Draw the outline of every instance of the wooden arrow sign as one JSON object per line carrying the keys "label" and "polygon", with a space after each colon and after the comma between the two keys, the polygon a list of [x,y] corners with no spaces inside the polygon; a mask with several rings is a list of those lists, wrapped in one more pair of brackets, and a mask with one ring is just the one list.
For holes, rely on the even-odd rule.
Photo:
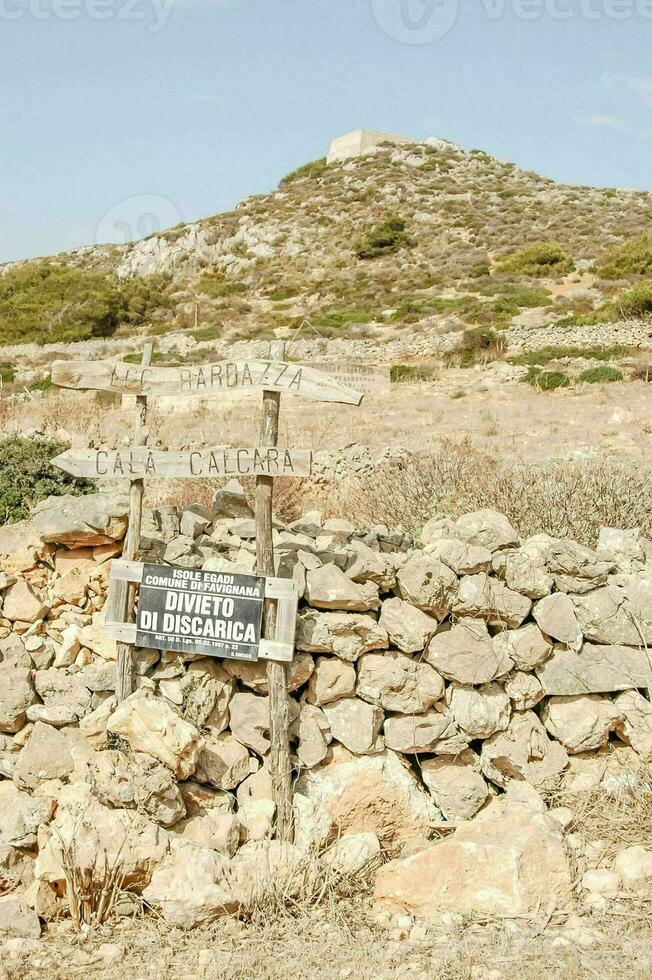
{"label": "wooden arrow sign", "polygon": [[200,366],[172,367],[145,367],[119,362],[89,361],[55,361],[52,366],[52,383],[66,388],[101,390],[144,396],[198,396],[216,394],[229,391],[243,391],[259,389],[286,394],[293,394],[319,401],[359,405],[364,395],[334,378],[307,366],[281,361],[226,361]]}
{"label": "wooden arrow sign", "polygon": [[277,448],[228,449],[222,448],[205,449],[188,452],[165,452],[140,446],[123,450],[68,450],[52,460],[53,465],[74,476],[85,478],[123,478],[136,479],[166,477],[195,478],[258,476],[276,477],[283,476],[310,476],[312,457],[311,451]]}

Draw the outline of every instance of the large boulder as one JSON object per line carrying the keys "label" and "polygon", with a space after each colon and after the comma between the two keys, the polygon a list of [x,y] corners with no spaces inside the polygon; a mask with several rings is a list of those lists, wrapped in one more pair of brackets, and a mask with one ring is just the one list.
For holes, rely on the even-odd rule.
{"label": "large boulder", "polygon": [[33,520],[36,531],[44,543],[63,544],[71,548],[103,545],[122,540],[128,527],[129,499],[127,495],[115,493],[100,493],[83,496],[64,495],[59,497],[50,497],[36,505],[33,511]]}
{"label": "large boulder", "polygon": [[429,665],[400,652],[391,651],[384,654],[366,654],[359,659],[356,693],[359,698],[379,706],[388,711],[404,714],[417,714],[425,711],[444,697],[444,681],[440,674]]}
{"label": "large boulder", "polygon": [[328,753],[328,747],[332,740],[332,736],[327,718],[322,709],[310,703],[305,703],[300,706],[300,713],[298,723],[298,733],[299,743],[297,749],[298,760],[303,768],[311,768],[323,761]]}
{"label": "large boulder", "polygon": [[533,611],[533,616],[543,633],[575,650],[579,650],[582,644],[583,636],[576,614],[573,602],[569,596],[560,592],[556,592],[542,599],[535,604]]}
{"label": "large boulder", "polygon": [[19,579],[16,583],[9,587],[5,594],[2,609],[2,614],[4,618],[12,622],[19,622],[32,623],[45,618],[49,610],[47,605],[38,597],[30,585],[24,579]]}
{"label": "large boulder", "polygon": [[519,542],[519,535],[505,516],[494,510],[487,508],[463,515],[456,521],[455,530],[457,537],[470,544],[485,548],[491,552],[518,546]]}
{"label": "large boulder", "polygon": [[511,707],[509,698],[502,687],[495,683],[489,683],[476,688],[455,683],[449,689],[447,698],[453,720],[465,735],[470,739],[486,739],[495,733],[507,729],[511,716]]}
{"label": "large boulder", "polygon": [[485,620],[488,624],[502,629],[519,627],[524,621],[530,612],[532,604],[530,599],[512,590],[503,582],[484,573],[464,577],[460,580],[458,593],[453,605],[453,610],[458,616],[479,617]]}
{"label": "large boulder", "polygon": [[223,791],[229,791],[233,790],[246,779],[250,772],[250,757],[247,748],[233,736],[227,733],[217,734],[212,733],[207,736],[198,760],[195,774],[195,778],[198,782],[207,784]]}
{"label": "large boulder", "polygon": [[509,589],[520,593],[531,599],[539,599],[549,594],[554,584],[554,578],[546,572],[545,566],[525,552],[519,550],[511,553],[501,553],[494,558],[493,565],[494,570],[499,577],[504,580]]}
{"label": "large boulder", "polygon": [[173,925],[187,929],[202,925],[237,909],[238,903],[229,891],[225,876],[229,862],[228,858],[212,849],[200,846],[191,841],[180,839],[171,841],[169,856],[153,871],[150,882],[143,892],[144,899],[163,916],[165,920]]}
{"label": "large boulder", "polygon": [[35,876],[53,885],[60,894],[64,891],[66,882],[65,851],[74,856],[75,865],[81,869],[94,868],[101,874],[105,863],[108,868],[121,863],[124,876],[124,887],[139,891],[149,882],[153,869],[163,860],[169,849],[168,832],[136,811],[103,807],[92,795],[89,785],[77,783],[64,788],[59,794],[56,814],[49,826],[40,828],[39,837],[39,851],[35,866]]}
{"label": "large boulder", "polygon": [[485,803],[489,797],[489,790],[480,770],[479,758],[472,750],[466,749],[457,755],[426,759],[421,762],[421,775],[435,802],[447,820],[470,820]]}
{"label": "large boulder", "polygon": [[305,597],[309,605],[318,609],[362,612],[379,608],[378,587],[371,582],[363,584],[356,583],[346,576],[337,565],[330,563],[307,571]]}
{"label": "large boulder", "polygon": [[605,584],[608,574],[613,566],[610,562],[601,561],[597,554],[579,543],[566,539],[552,539],[547,547],[545,558],[548,569],[553,575],[556,587],[560,592],[584,594]]}
{"label": "large boulder", "polygon": [[476,819],[459,827],[453,835],[411,856],[385,865],[378,873],[375,888],[376,910],[386,915],[406,913],[423,920],[437,922],[442,910],[468,915],[512,918],[532,915],[544,908],[549,912],[567,907],[572,898],[570,871],[559,825],[546,814],[521,807],[493,814],[490,808],[485,819]]}
{"label": "large boulder", "polygon": [[300,614],[297,620],[296,649],[310,652],[335,654],[343,660],[354,661],[363,654],[372,650],[387,649],[389,642],[386,629],[370,615],[351,613],[324,612],[308,609]]}
{"label": "large boulder", "polygon": [[458,576],[475,574],[479,572],[486,572],[491,569],[492,561],[492,554],[487,548],[471,544],[456,538],[440,538],[432,541],[424,547],[424,553],[431,555],[450,567]]}
{"label": "large boulder", "polygon": [[634,749],[644,762],[652,762],[652,704],[636,690],[628,690],[617,696],[614,702],[614,706],[621,716],[616,729],[620,738]]}
{"label": "large boulder", "polygon": [[407,763],[391,751],[369,756],[356,756],[335,745],[325,762],[301,774],[296,791],[315,803],[321,812],[328,815],[339,835],[368,832],[376,834],[385,850],[396,854],[409,839],[429,835],[431,822],[438,819],[439,812],[425,791],[420,788]]}
{"label": "large boulder", "polygon": [[619,585],[611,584],[574,599],[578,620],[587,639],[597,643],[639,646],[652,643],[652,572],[647,571],[636,575],[622,576]]}
{"label": "large boulder", "polygon": [[35,797],[20,791],[10,780],[2,780],[0,784],[0,841],[17,848],[30,848],[36,846],[38,829],[40,825],[48,822],[54,813],[56,802],[52,797]]}
{"label": "large boulder", "polygon": [[397,597],[393,597],[383,601],[379,621],[380,627],[384,629],[390,640],[402,653],[412,653],[419,652],[424,649],[428,642],[435,634],[438,628],[438,621],[410,604]]}
{"label": "large boulder", "polygon": [[37,940],[41,934],[41,927],[38,915],[28,906],[23,896],[13,895],[2,895],[0,899],[0,939],[7,940],[15,939],[20,940]]}
{"label": "large boulder", "polygon": [[403,754],[437,753],[441,741],[446,742],[457,733],[449,716],[443,711],[432,710],[420,715],[403,715],[391,716],[386,719],[384,725],[384,734],[386,747]]}
{"label": "large boulder", "polygon": [[632,647],[599,645],[585,643],[579,653],[560,647],[555,647],[552,656],[544,663],[536,668],[536,674],[547,695],[573,695],[621,691],[637,687],[646,687],[649,683],[649,665],[645,650]]}
{"label": "large boulder", "polygon": [[496,652],[501,656],[509,658],[517,669],[524,671],[531,671],[546,661],[552,652],[552,644],[543,634],[537,625],[533,623],[529,623],[515,630],[506,630],[495,635],[493,641]]}
{"label": "large boulder", "polygon": [[27,720],[27,708],[38,700],[31,679],[31,671],[21,667],[12,667],[3,663],[0,667],[0,732],[17,733],[23,728]]}
{"label": "large boulder", "polygon": [[47,708],[66,708],[71,714],[74,721],[83,717],[91,711],[92,698],[90,691],[79,678],[79,674],[72,674],[56,668],[37,671],[35,675],[35,684],[36,690]]}
{"label": "large boulder", "polygon": [[622,720],[622,714],[613,702],[598,695],[580,695],[567,697],[550,697],[543,707],[542,719],[549,733],[563,745],[569,753],[575,754],[597,750],[607,743],[610,734]]}
{"label": "large boulder", "polygon": [[319,657],[315,664],[315,668],[310,678],[306,695],[307,701],[314,705],[321,706],[326,704],[354,694],[356,683],[356,672],[353,664],[343,661],[336,657]]}
{"label": "large boulder", "polygon": [[69,736],[46,724],[37,720],[27,741],[17,756],[14,772],[14,780],[19,789],[34,790],[42,783],[54,779],[67,780],[74,768],[71,749],[73,744]]}
{"label": "large boulder", "polygon": [[146,753],[161,761],[171,769],[179,779],[186,779],[194,772],[203,744],[203,739],[195,727],[175,713],[165,700],[146,696],[137,691],[118,706],[107,721],[107,731],[123,738],[134,751]]}
{"label": "large boulder", "polygon": [[397,579],[400,596],[410,604],[440,620],[450,613],[457,592],[458,578],[449,566],[433,557],[417,552],[411,556],[398,572]]}
{"label": "large boulder", "polygon": [[131,755],[113,750],[94,753],[89,760],[87,778],[95,795],[102,804],[120,808],[137,809],[161,825],[169,827],[185,816],[186,810],[179,787],[170,770],[155,758],[137,751]]}
{"label": "large boulder", "polygon": [[[235,679],[239,680],[243,686],[252,690],[257,694],[267,695],[269,690],[268,683],[267,663],[263,661],[252,662],[238,661],[223,661],[223,669]],[[286,667],[287,684],[289,693],[293,693],[303,686],[309,679],[314,669],[314,660],[308,653],[298,653]],[[211,727],[215,727],[215,713],[212,714],[208,722]]]}
{"label": "large boulder", "polygon": [[181,713],[186,720],[198,727],[208,724],[213,728],[223,730],[228,726],[229,703],[235,688],[235,680],[216,659],[204,658],[189,664],[186,671],[179,681],[183,699]]}
{"label": "large boulder", "polygon": [[481,767],[485,778],[505,789],[513,779],[525,781],[536,787],[546,788],[553,785],[556,778],[569,764],[568,756],[562,745],[549,739],[544,727],[536,714],[530,710],[523,713],[515,712],[507,729],[492,736],[481,744]]}
{"label": "large boulder", "polygon": [[382,709],[355,698],[345,698],[338,701],[324,705],[323,709],[332,737],[343,745],[350,751],[356,754],[365,754],[382,751],[384,744],[379,732],[383,724],[384,716]]}
{"label": "large boulder", "polygon": [[481,620],[470,618],[462,618],[457,625],[436,635],[430,642],[424,658],[445,678],[465,684],[484,684],[508,673],[513,667],[512,661],[504,650],[495,648],[485,623]]}

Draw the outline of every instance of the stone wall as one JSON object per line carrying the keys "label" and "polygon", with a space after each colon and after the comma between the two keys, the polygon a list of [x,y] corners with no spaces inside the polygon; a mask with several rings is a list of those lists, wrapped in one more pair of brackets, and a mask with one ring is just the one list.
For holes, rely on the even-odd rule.
{"label": "stone wall", "polygon": [[[487,828],[511,813],[506,842],[492,844],[495,859],[516,870],[542,853],[538,880],[495,882],[498,914],[528,914],[548,896],[569,901],[568,869],[558,826],[548,818],[540,793],[563,786],[599,786],[612,751],[629,753],[631,764],[652,762],[651,672],[645,645],[652,643],[652,544],[636,530],[603,529],[596,551],[542,534],[522,541],[505,517],[490,510],[430,522],[416,541],[381,526],[366,530],[312,513],[274,531],[278,574],[295,580],[301,595],[294,660],[288,669],[292,754],[295,771],[295,844],[282,854],[299,862],[308,851],[342,872],[373,860],[400,857],[379,875],[376,897],[389,914],[407,902],[405,882],[426,874],[431,906],[437,897],[437,870],[448,854],[456,885],[448,907],[484,912],[483,900],[468,880],[468,847],[483,849]],[[57,912],[67,882],[61,849],[74,838],[78,854],[90,861],[103,850],[124,864],[126,883],[173,923],[190,926],[245,905],[262,860],[277,868],[280,857],[270,844],[275,814],[269,768],[269,711],[265,665],[137,650],[138,692],[118,707],[115,697],[115,645],[102,634],[103,607],[111,558],[119,554],[126,527],[127,500],[119,495],[52,499],[36,507],[32,521],[0,530],[0,874],[33,927]],[[254,516],[237,484],[216,493],[212,508],[164,509],[146,515],[143,545],[146,558],[194,568],[251,572],[255,561]],[[456,847],[431,842],[435,828],[455,827]]]}

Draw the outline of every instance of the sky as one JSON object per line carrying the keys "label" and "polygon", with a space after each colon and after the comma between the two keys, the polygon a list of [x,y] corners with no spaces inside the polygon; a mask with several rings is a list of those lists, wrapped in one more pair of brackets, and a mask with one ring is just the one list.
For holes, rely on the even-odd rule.
{"label": "sky", "polygon": [[127,240],[228,209],[250,194],[270,192],[288,170],[325,154],[331,138],[361,128],[400,133],[419,139],[435,135],[487,152],[560,181],[652,190],[652,0],[0,0],[0,262],[49,254],[98,242]]}

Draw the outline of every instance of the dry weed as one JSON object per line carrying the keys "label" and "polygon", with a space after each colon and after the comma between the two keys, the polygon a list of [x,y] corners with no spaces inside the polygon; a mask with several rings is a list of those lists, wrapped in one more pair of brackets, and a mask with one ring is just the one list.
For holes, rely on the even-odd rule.
{"label": "dry weed", "polygon": [[569,537],[591,546],[595,545],[601,527],[640,528],[648,535],[652,532],[652,467],[611,459],[557,461],[542,465],[498,459],[475,448],[469,443],[456,444],[444,441],[431,454],[389,461],[377,467],[372,474],[361,479],[351,478],[334,485],[325,493],[323,487],[311,488],[305,484],[288,497],[278,495],[277,510],[288,519],[297,516],[297,507],[324,506],[327,516],[347,517],[362,528],[380,524],[409,531],[417,530],[437,514],[453,517],[488,506],[505,514],[523,537],[544,531],[556,537]]}

